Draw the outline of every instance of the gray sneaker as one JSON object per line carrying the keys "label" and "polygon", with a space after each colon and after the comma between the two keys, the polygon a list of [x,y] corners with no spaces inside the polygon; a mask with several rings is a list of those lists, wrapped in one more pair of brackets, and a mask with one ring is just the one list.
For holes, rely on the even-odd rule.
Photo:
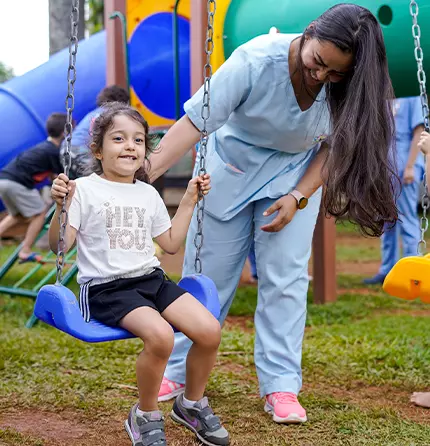
{"label": "gray sneaker", "polygon": [[137,403],[130,411],[128,418],[124,423],[127,432],[132,442],[133,446],[167,446],[164,430],[164,418],[161,411],[145,412],[144,416],[136,415]]}
{"label": "gray sneaker", "polygon": [[196,403],[192,409],[188,409],[183,406],[183,394],[181,394],[175,400],[171,414],[171,418],[175,421],[185,426],[192,431],[203,444],[210,446],[227,446],[230,444],[229,435],[226,429],[222,426],[219,418],[215,416],[213,411],[209,404],[206,396]]}

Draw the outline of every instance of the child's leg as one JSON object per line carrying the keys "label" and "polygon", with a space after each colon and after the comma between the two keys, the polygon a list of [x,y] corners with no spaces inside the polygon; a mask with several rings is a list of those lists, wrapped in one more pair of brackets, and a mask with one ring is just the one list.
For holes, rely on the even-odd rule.
{"label": "child's leg", "polygon": [[16,225],[24,221],[19,208],[16,204],[16,198],[15,200],[16,192],[14,189],[15,183],[9,180],[0,179],[0,198],[7,210],[8,214],[0,223],[0,239],[4,233],[11,229]]}
{"label": "child's leg", "polygon": [[32,247],[35,242],[37,237],[41,231],[43,227],[45,220],[45,211],[31,218],[28,226],[21,251],[20,250],[19,257],[22,259],[26,259],[32,252]]}
{"label": "child's leg", "polygon": [[129,313],[121,320],[120,325],[124,328],[142,339],[144,343],[144,349],[139,355],[136,362],[136,367],[137,381],[139,393],[139,409],[146,412],[157,410],[158,404],[158,393],[162,380],[166,365],[174,345],[174,337],[173,330],[166,320],[163,319],[158,312],[149,307],[139,307]]}
{"label": "child's leg", "polygon": [[4,233],[11,229],[16,225],[20,223],[25,220],[20,216],[18,214],[17,216],[7,215],[0,223],[0,238],[2,237]]}
{"label": "child's leg", "polygon": [[[29,189],[20,184],[13,181],[0,180],[0,190],[2,198],[8,210],[10,215],[21,215],[22,219],[29,222],[22,248],[19,254],[20,259],[25,260],[31,253],[32,246],[43,227],[47,207],[40,194],[36,189]],[[12,222],[5,222],[5,225]]]}
{"label": "child's leg", "polygon": [[185,398],[194,401],[198,401],[202,398],[211,372],[215,364],[218,349],[221,339],[221,328],[219,323],[208,310],[189,293],[185,293],[166,308],[162,314],[163,317],[191,340],[193,344],[188,354],[186,364],[186,381]]}
{"label": "child's leg", "polygon": [[426,408],[430,408],[430,392],[414,392],[411,398],[411,403],[412,401],[415,405],[420,406]]}

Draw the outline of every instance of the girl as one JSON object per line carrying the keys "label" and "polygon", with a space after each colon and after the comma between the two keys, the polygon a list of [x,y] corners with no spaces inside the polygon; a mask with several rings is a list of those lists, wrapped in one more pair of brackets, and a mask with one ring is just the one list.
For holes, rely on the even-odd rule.
{"label": "girl", "polygon": [[[255,244],[259,290],[258,303],[255,316],[255,359],[261,394],[265,399],[265,408],[277,423],[306,422],[306,412],[296,399],[302,385],[301,356],[306,314],[308,280],[307,267],[311,251],[312,237],[320,206],[323,184],[325,212],[336,217],[348,216],[367,234],[380,237],[385,224],[394,224],[398,217],[393,191],[395,175],[390,165],[393,130],[392,91],[382,30],[377,20],[369,10],[353,4],[338,4],[314,20],[299,37],[277,33],[259,36],[239,47],[214,75],[211,84],[211,105],[207,128],[209,134],[207,164],[212,180],[213,192],[207,197],[205,209],[205,245],[200,253],[207,268],[205,272],[217,285],[222,306],[221,323],[228,313],[252,240]],[[203,87],[185,105],[185,116],[171,127],[152,158],[151,179],[159,177],[188,151],[199,139],[203,121],[201,117]],[[173,395],[172,391],[185,383],[185,360],[190,343],[183,334],[176,334],[175,347],[158,397],[165,399]],[[184,268],[185,275],[193,269],[192,240],[197,228],[193,221],[189,231]]]}
{"label": "girl", "polygon": [[184,241],[198,196],[198,186],[206,195],[211,187],[209,175],[192,179],[172,221],[161,198],[154,188],[145,182],[147,177],[143,167],[153,149],[146,122],[136,110],[125,104],[114,103],[105,108],[93,124],[90,147],[94,158],[93,174],[71,182],[63,173],[53,183],[52,196],[58,205],[49,229],[50,246],[53,251],[57,250],[59,227],[58,219],[63,199],[66,195],[69,217],[65,240],[66,251],[77,239],[81,310],[87,320],[92,317],[110,326],[120,326],[141,338],[145,347],[138,357],[136,365],[139,401],[131,410],[125,426],[133,445],[161,446],[166,444],[163,415],[158,409],[157,395],[174,341],[172,325],[183,332],[193,343],[187,358],[187,384],[184,395],[180,394],[174,404],[171,415],[173,419],[189,428],[207,445],[229,445],[229,437],[203,395],[211,371],[214,365],[220,340],[220,325],[210,312],[193,297],[167,278],[154,254],[153,237],[167,253],[175,254]]}

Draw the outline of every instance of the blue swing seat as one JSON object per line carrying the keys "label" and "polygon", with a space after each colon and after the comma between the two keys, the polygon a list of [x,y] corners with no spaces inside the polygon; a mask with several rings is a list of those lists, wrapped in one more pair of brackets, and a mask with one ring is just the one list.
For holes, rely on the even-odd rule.
{"label": "blue swing seat", "polygon": [[[37,297],[34,309],[34,314],[37,318],[50,325],[80,340],[91,343],[110,341],[133,338],[136,336],[121,328],[116,328],[107,326],[92,318],[87,324],[83,318],[80,311],[78,302],[74,293],[63,285],[45,285],[40,290]],[[206,307],[217,319],[220,314],[220,305],[217,290],[213,281],[207,276],[197,274],[183,277],[178,285],[180,286],[192,295]]]}

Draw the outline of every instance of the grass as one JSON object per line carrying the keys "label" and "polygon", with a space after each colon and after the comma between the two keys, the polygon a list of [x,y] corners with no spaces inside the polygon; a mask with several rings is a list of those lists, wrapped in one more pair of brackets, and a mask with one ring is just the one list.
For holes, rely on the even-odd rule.
{"label": "grass", "polygon": [[[430,413],[410,406],[408,399],[410,391],[428,388],[430,363],[430,339],[428,332],[430,308],[419,302],[407,302],[389,297],[375,286],[363,293],[362,276],[343,274],[338,277],[338,286],[342,291],[335,303],[322,306],[312,304],[312,286],[309,292],[306,336],[303,348],[303,369],[304,383],[301,400],[308,410],[309,422],[301,426],[278,426],[263,413],[253,358],[254,333],[252,317],[257,301],[256,288],[250,287],[240,288],[231,309],[229,322],[224,331],[219,357],[208,387],[208,395],[232,435],[232,445],[371,446],[409,446],[430,444]],[[40,323],[30,331],[22,327],[32,310],[32,303],[29,299],[0,296],[0,445],[87,445],[92,443],[119,446],[129,444],[122,427],[123,418],[136,399],[134,363],[141,346],[139,341],[132,340],[93,345],[80,342]],[[196,445],[190,434],[168,420],[166,428],[170,446]],[[343,262],[353,262],[357,254],[342,246],[343,227],[340,232],[338,251],[343,252]],[[359,246],[365,258],[373,258],[372,246],[365,239]],[[18,279],[21,270],[15,269],[8,277],[9,284]],[[162,403],[162,408],[167,414],[171,403]],[[0,261],[4,260],[5,250],[0,253]]]}

